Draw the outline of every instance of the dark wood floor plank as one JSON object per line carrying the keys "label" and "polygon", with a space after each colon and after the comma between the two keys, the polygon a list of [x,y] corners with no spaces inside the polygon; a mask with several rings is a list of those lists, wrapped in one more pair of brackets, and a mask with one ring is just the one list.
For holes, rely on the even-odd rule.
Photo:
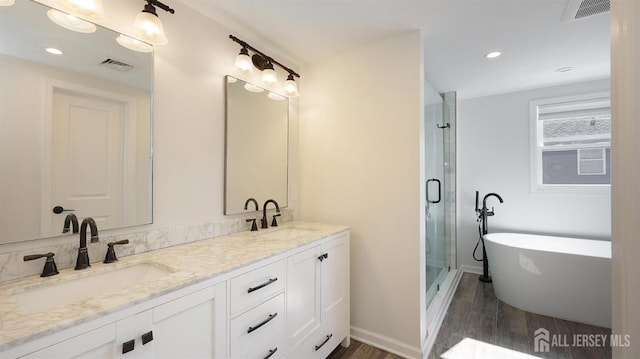
{"label": "dark wood floor plank", "polygon": [[478,282],[472,306],[472,311],[478,312],[482,314],[495,316],[497,312],[497,299],[495,295],[492,283]]}
{"label": "dark wood floor plank", "polygon": [[[571,349],[572,358],[597,359],[601,359],[611,358],[612,354],[610,348],[609,337],[610,339],[611,330],[607,328],[602,328],[580,323],[568,321],[555,318],[556,323],[561,332],[565,333],[571,337],[570,343],[572,344]],[[604,340],[601,342],[595,342],[595,338]],[[581,336],[588,336],[586,339]],[[575,337],[580,335],[581,338]]]}
{"label": "dark wood floor plank", "polygon": [[463,339],[464,332],[466,324],[469,318],[470,311],[470,304],[465,303],[452,303],[449,308],[446,315],[437,337],[436,339],[436,343],[444,347],[451,347]]}
{"label": "dark wood floor plank", "polygon": [[467,337],[491,344],[495,344],[496,336],[496,315],[487,315],[479,312],[471,311],[464,333],[464,337]]}
{"label": "dark wood floor plank", "polygon": [[509,333],[517,335],[528,336],[525,312],[509,305],[501,301],[498,301],[497,308],[497,328],[500,333]]}
{"label": "dark wood floor plank", "polygon": [[464,273],[461,278],[451,303],[465,303],[472,304],[474,299],[477,283],[479,282],[478,275],[470,273]]}
{"label": "dark wood floor plank", "polygon": [[535,331],[541,328],[548,330],[550,335],[549,339],[551,341],[554,335],[559,335],[560,333],[556,325],[554,318],[550,317],[527,312],[525,312],[526,314],[527,327],[530,352],[534,355],[544,358],[556,358],[560,359],[571,358],[571,352],[569,347],[557,345],[555,346],[550,343],[549,348],[549,352],[536,352],[535,347]]}

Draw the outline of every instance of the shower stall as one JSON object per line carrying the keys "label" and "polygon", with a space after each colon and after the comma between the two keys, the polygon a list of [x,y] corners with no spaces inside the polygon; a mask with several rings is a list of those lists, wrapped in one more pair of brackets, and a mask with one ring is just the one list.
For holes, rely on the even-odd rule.
{"label": "shower stall", "polygon": [[451,282],[450,278],[456,267],[455,259],[456,255],[455,193],[456,169],[455,159],[456,101],[456,93],[439,94],[435,89],[425,82],[425,174],[425,229],[426,239],[425,243],[426,253],[426,300],[427,306],[431,305],[439,292],[444,289],[445,283]]}

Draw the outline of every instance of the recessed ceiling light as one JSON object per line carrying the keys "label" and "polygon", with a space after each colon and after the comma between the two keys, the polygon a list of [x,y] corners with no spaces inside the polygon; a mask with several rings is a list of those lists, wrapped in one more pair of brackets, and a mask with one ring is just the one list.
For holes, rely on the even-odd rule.
{"label": "recessed ceiling light", "polygon": [[567,66],[565,67],[561,67],[555,70],[555,72],[563,73],[565,72],[569,72],[573,70],[574,68],[575,67]]}
{"label": "recessed ceiling light", "polygon": [[497,57],[501,56],[501,52],[497,51],[492,51],[494,52],[490,52],[486,54],[485,53],[485,57],[489,59],[497,58]]}
{"label": "recessed ceiling light", "polygon": [[44,50],[51,54],[58,55],[62,55],[63,53],[62,51],[56,48],[50,47],[48,47]]}

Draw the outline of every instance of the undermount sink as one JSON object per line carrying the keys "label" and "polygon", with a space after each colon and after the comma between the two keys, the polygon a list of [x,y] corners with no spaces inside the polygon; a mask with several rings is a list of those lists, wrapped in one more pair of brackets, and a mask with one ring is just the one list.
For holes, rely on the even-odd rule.
{"label": "undermount sink", "polygon": [[126,287],[145,282],[152,281],[172,273],[172,271],[158,264],[146,262],[111,270],[105,269],[94,274],[78,273],[77,277],[64,279],[54,283],[46,283],[15,292],[11,295],[23,309],[30,313],[42,312],[60,306],[77,302],[109,292],[126,288]]}
{"label": "undermount sink", "polygon": [[275,230],[271,232],[259,236],[262,238],[274,240],[289,240],[297,238],[302,236],[307,235],[315,231],[316,230],[308,228],[293,227],[285,228]]}

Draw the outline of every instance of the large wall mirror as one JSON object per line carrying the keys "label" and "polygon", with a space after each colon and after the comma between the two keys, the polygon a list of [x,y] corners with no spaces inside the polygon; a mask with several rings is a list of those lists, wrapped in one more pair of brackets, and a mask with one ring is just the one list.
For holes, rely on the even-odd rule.
{"label": "large wall mirror", "polygon": [[[153,82],[153,53],[136,52],[119,45],[116,39],[120,34],[99,25],[94,33],[82,33],[69,30],[53,23],[46,14],[51,8],[32,1],[18,0],[14,5],[0,8],[0,229],[0,244],[61,235],[66,214],[74,213],[81,222],[84,217],[93,217],[101,230],[151,223],[152,219],[151,99]],[[46,48],[58,48],[63,54],[50,54]],[[56,214],[55,207],[65,210]]]}
{"label": "large wall mirror", "polygon": [[[288,206],[288,174],[287,169],[288,147],[288,116],[289,102],[287,98],[231,76],[227,76],[226,95],[226,150],[225,173],[225,214],[235,214],[244,212],[244,205],[247,199],[255,198],[261,206],[267,199],[275,199],[282,208]],[[253,204],[248,210],[254,210]]]}

